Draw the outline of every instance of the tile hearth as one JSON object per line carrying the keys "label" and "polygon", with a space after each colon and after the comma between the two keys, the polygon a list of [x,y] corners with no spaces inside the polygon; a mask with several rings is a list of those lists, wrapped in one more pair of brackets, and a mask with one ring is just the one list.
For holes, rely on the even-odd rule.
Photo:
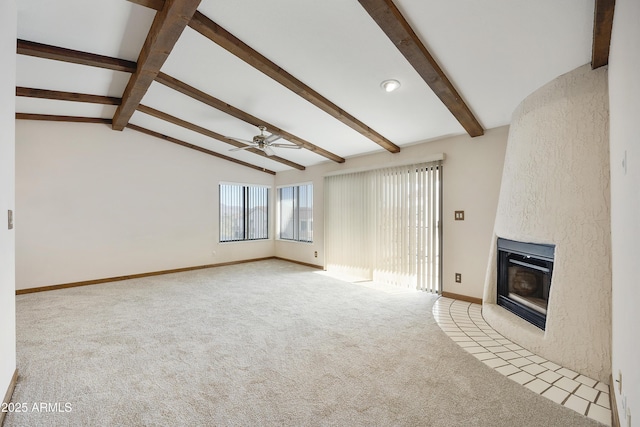
{"label": "tile hearth", "polygon": [[481,313],[481,305],[448,298],[440,297],[433,306],[433,316],[443,331],[462,348],[490,367],[534,392],[590,418],[609,426],[611,425],[611,413],[609,401],[609,385],[579,374],[536,355],[500,335],[485,322]]}

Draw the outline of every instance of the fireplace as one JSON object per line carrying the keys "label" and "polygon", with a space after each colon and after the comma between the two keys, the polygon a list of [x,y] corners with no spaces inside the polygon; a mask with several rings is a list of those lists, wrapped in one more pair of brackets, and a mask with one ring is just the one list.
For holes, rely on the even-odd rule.
{"label": "fireplace", "polygon": [[497,245],[498,252],[497,297],[497,304],[528,321],[541,329],[545,329],[554,258],[555,246],[551,245],[527,243],[498,238]]}

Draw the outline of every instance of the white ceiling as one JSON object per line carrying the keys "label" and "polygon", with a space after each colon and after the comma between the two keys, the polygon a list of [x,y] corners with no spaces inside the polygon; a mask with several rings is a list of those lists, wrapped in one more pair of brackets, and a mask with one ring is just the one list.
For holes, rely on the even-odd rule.
{"label": "white ceiling", "polygon": [[[356,0],[202,0],[198,10],[304,83],[400,147],[465,131]],[[486,130],[507,124],[514,109],[528,94],[554,78],[590,61],[594,0],[394,0],[396,4]],[[384,149],[194,31],[187,26],[161,71],[225,102],[345,158]],[[18,38],[25,40],[129,60],[136,61],[156,12],[124,0],[57,0],[54,8],[45,0],[19,0],[18,5]],[[18,55],[17,86],[121,97],[130,74],[98,68]],[[141,103],[224,135],[250,140],[258,129],[158,83],[153,83]],[[288,170],[288,166],[245,151],[228,152],[231,146],[137,111],[129,122],[274,171]],[[83,103],[16,97],[16,112],[112,118],[116,107]],[[329,160],[310,151],[276,149],[279,156],[306,166]],[[391,77],[403,83],[398,91],[388,94],[380,89],[380,82]]]}

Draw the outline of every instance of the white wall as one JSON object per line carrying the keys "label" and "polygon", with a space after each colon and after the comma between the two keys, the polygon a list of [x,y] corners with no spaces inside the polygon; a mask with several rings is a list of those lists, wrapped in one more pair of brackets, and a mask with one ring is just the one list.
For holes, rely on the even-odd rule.
{"label": "white wall", "polygon": [[[609,63],[610,123],[611,189],[613,297],[612,302],[612,372],[615,379],[621,370],[623,377],[621,395],[614,386],[622,426],[626,427],[625,412],[622,407],[625,397],[633,416],[633,425],[638,425],[640,418],[640,327],[640,291],[639,287],[640,267],[638,260],[638,243],[640,239],[640,135],[638,128],[640,114],[640,28],[640,3],[636,0],[617,0],[616,5]],[[626,153],[626,173],[622,164]]]}
{"label": "white wall", "polygon": [[14,210],[14,171],[15,137],[14,127],[15,107],[16,23],[16,6],[13,0],[6,1],[2,0],[0,4],[0,401],[4,397],[16,368],[15,302],[15,229],[9,230],[7,224],[7,210]]}
{"label": "white wall", "polygon": [[545,331],[534,327],[502,308],[495,305],[497,276],[495,241],[488,263],[483,312],[485,319],[499,332],[536,354],[595,379],[607,382],[610,374],[611,310],[610,306],[611,292],[609,186],[609,117],[606,67],[593,71],[588,64],[555,79],[527,97],[514,112],[511,123],[495,225],[495,236],[518,241],[556,245],[554,265]]}
{"label": "white wall", "polygon": [[274,256],[274,240],[223,244],[218,242],[218,183],[222,181],[273,185],[274,176],[232,163],[127,129],[122,132],[113,131],[108,125],[16,120],[16,208],[20,223],[16,238],[16,288],[21,289],[262,257]]}
{"label": "white wall", "polygon": [[[379,168],[391,163],[396,164],[417,162],[434,154],[444,153],[446,157],[443,168],[443,286],[444,291],[481,299],[486,269],[486,261],[491,241],[504,158],[508,127],[488,130],[483,137],[471,138],[465,135],[404,147],[398,155],[385,152],[347,159],[346,164],[326,163],[300,171],[281,172],[276,175],[276,186],[306,182],[314,182],[314,240],[313,244],[276,241],[276,256],[322,266],[324,262],[323,193],[323,176],[329,172],[361,168]],[[465,221],[454,221],[454,210],[465,210]],[[455,272],[462,273],[462,283],[454,283]],[[318,258],[314,258],[314,251],[318,251]]]}

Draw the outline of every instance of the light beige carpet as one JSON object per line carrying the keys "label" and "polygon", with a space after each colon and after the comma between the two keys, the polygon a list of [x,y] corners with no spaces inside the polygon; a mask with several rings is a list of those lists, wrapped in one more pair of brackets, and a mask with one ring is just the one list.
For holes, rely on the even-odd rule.
{"label": "light beige carpet", "polygon": [[[595,426],[599,424],[528,390],[491,369],[453,343],[435,323],[431,311],[436,296],[417,292],[389,292],[336,280],[311,269],[277,259],[177,274],[17,296],[18,365],[20,376],[12,402],[26,404],[27,413],[8,413],[5,426],[510,426]],[[33,412],[33,404],[45,403],[59,412]]]}

